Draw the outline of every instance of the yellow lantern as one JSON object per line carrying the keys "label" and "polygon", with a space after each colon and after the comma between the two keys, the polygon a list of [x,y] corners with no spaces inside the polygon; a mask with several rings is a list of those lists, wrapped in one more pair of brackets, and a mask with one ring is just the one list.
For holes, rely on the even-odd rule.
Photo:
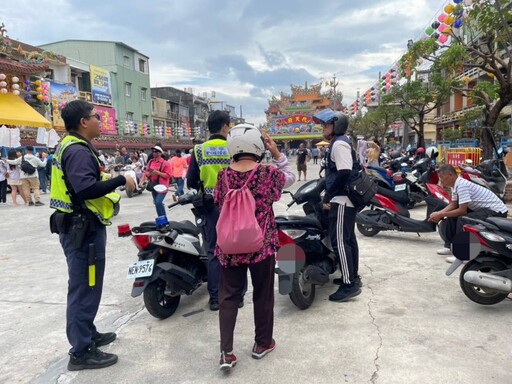
{"label": "yellow lantern", "polygon": [[471,78],[467,76],[463,76],[461,79],[461,81],[465,83],[469,83],[471,79],[469,79]]}
{"label": "yellow lantern", "polygon": [[447,13],[445,14],[450,14],[452,13],[454,9],[454,5],[450,4],[449,4],[445,6],[444,11]]}
{"label": "yellow lantern", "polygon": [[448,34],[452,33],[452,28],[449,26],[447,26],[443,31],[442,33],[446,35],[450,35]]}
{"label": "yellow lantern", "polygon": [[495,75],[492,73],[488,72],[487,75],[491,78],[495,78]]}
{"label": "yellow lantern", "polygon": [[41,101],[43,98],[43,97],[40,93],[38,96],[37,94],[37,99]]}
{"label": "yellow lantern", "polygon": [[444,23],[447,25],[452,25],[454,21],[454,17],[452,16],[448,16],[447,18],[446,16]]}
{"label": "yellow lantern", "polygon": [[41,80],[37,80],[33,83],[37,86],[40,86],[41,84]]}

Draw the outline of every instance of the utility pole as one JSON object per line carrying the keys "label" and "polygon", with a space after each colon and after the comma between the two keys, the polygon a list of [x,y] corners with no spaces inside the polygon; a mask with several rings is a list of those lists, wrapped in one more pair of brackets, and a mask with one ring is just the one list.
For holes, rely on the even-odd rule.
{"label": "utility pole", "polygon": [[334,72],[333,77],[333,78],[330,83],[332,90],[332,95],[331,99],[332,107],[336,107],[337,99],[336,87],[338,86],[339,82],[336,81],[336,75]]}

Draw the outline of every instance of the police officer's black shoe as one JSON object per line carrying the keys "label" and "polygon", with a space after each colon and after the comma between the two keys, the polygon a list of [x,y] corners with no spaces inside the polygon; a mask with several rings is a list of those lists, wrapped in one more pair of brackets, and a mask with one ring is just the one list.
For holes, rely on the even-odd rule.
{"label": "police officer's black shoe", "polygon": [[67,369],[70,371],[76,371],[86,369],[97,369],[107,367],[117,363],[118,359],[117,355],[103,352],[95,347],[93,343],[87,350],[84,354],[78,357],[73,354],[70,354],[70,359],[68,363]]}
{"label": "police officer's black shoe", "polygon": [[217,311],[219,310],[219,306],[218,299],[214,299],[210,298],[209,303],[209,307],[211,311]]}
{"label": "police officer's black shoe", "polygon": [[332,301],[339,302],[343,302],[347,300],[360,294],[362,289],[354,284],[353,286],[340,286],[337,291],[329,296],[329,300]]}
{"label": "police officer's black shoe", "polygon": [[116,333],[112,332],[102,333],[97,332],[96,335],[93,335],[92,340],[95,343],[96,347],[104,346],[109,344],[115,340],[117,336]]}

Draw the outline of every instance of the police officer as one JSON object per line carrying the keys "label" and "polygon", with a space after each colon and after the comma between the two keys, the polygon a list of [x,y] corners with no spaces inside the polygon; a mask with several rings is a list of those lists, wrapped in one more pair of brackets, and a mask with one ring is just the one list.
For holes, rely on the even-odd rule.
{"label": "police officer", "polygon": [[111,224],[109,220],[113,215],[114,206],[119,200],[119,195],[111,192],[121,185],[134,189],[135,185],[131,179],[120,176],[104,181],[102,179],[102,165],[90,140],[100,136],[101,121],[93,105],[81,100],[76,100],[68,103],[61,113],[68,134],[62,141],[56,151],[53,161],[50,206],[57,210],[51,215],[51,231],[58,234],[67,261],[69,278],[68,283],[66,331],[71,348],[68,369],[72,371],[106,367],[117,363],[117,355],[102,352],[98,347],[111,343],[116,337],[115,332],[99,333],[94,324],[101,297],[105,264],[106,230],[105,226]]}
{"label": "police officer", "polygon": [[202,219],[202,227],[203,237],[208,256],[208,276],[209,306],[211,311],[219,310],[218,291],[220,283],[221,267],[219,261],[214,255],[215,246],[217,241],[216,226],[219,216],[219,212],[213,202],[213,191],[217,183],[217,177],[220,170],[227,167],[231,162],[231,158],[228,152],[226,139],[230,126],[230,115],[224,111],[216,110],[209,115],[207,122],[210,137],[208,141],[194,146],[194,152],[187,173],[187,187],[199,190],[202,198],[194,204]]}
{"label": "police officer", "polygon": [[342,276],[339,289],[328,297],[330,301],[343,302],[361,293],[361,281],[358,274],[359,254],[357,241],[355,233],[355,222],[357,211],[347,195],[346,189],[350,181],[355,178],[360,167],[355,155],[351,140],[346,134],[348,127],[348,118],[340,112],[335,112],[330,109],[324,109],[313,116],[314,121],[323,125],[323,137],[330,141],[329,150],[326,156],[327,163],[326,172],[326,190],[324,198],[324,209],[329,210],[329,235],[332,246],[339,261]]}

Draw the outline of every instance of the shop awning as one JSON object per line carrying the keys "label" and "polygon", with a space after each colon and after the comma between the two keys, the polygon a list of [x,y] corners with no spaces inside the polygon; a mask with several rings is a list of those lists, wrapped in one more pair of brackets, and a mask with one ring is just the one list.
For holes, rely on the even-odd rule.
{"label": "shop awning", "polygon": [[52,128],[52,124],[22,99],[18,96],[11,93],[0,94],[0,125],[9,125],[22,126]]}

